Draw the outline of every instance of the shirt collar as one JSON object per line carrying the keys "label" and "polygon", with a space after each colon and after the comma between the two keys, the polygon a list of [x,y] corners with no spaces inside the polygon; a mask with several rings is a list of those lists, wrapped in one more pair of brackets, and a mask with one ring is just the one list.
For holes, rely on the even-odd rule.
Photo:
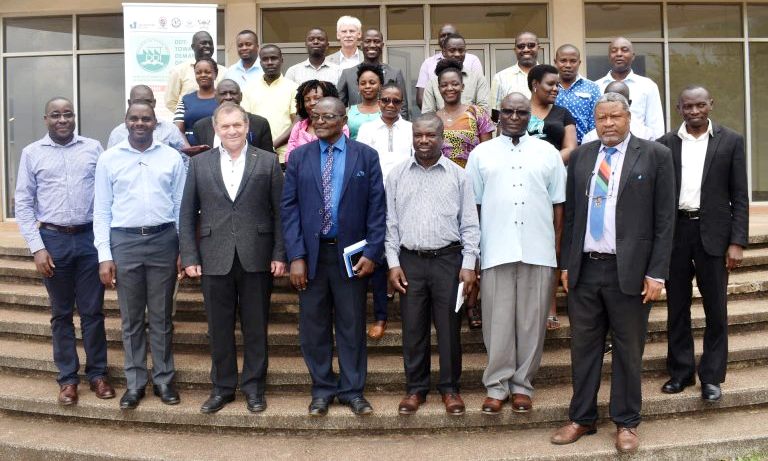
{"label": "shirt collar", "polygon": [[[612,82],[617,81],[617,80],[613,78],[611,72],[613,72],[609,70],[605,77],[601,80],[604,82],[608,83]],[[630,69],[630,71],[627,75],[622,81],[634,81],[636,76],[636,75],[632,69]]]}
{"label": "shirt collar", "polygon": [[[235,162],[238,163],[244,161],[248,147],[248,143],[246,142],[241,150],[240,155]],[[231,160],[230,155],[226,148],[222,145],[219,146],[220,156],[222,159]]]}
{"label": "shirt collar", "polygon": [[[333,144],[334,148],[334,151],[344,152],[346,145],[346,135],[342,134],[342,136]],[[321,153],[326,151],[330,144],[326,141],[318,138],[320,147]]]}
{"label": "shirt collar", "polygon": [[42,139],[42,145],[50,146],[55,147],[69,147],[73,145],[83,141],[83,138],[76,133],[73,133],[73,138],[66,145],[62,145],[55,142],[51,139],[49,134],[47,133]]}
{"label": "shirt collar", "polygon": [[331,67],[326,58],[317,69],[311,63],[309,59],[307,59],[303,62],[304,66],[304,67],[308,67],[317,70],[321,69],[324,67]]}
{"label": "shirt collar", "polygon": [[[613,147],[617,149],[617,154],[622,155],[620,154],[625,154],[627,149],[628,143],[631,136],[631,135],[632,134],[628,133],[624,140],[620,143],[617,145],[611,147]],[[601,142],[600,148],[599,152],[604,152],[607,147]]]}
{"label": "shirt collar", "polygon": [[255,71],[260,69],[260,61],[258,57],[257,57],[254,63],[251,67],[247,69],[244,67],[242,59],[238,60],[235,64],[234,67],[235,67],[240,70],[244,73],[249,73],[247,72]]}
{"label": "shirt collar", "polygon": [[[695,137],[686,131],[686,124],[687,123],[683,122],[680,127],[677,133],[680,138],[685,141],[692,141],[703,140],[704,136],[699,137]],[[708,127],[706,133],[709,137],[713,136],[713,128],[711,120],[708,120]]]}
{"label": "shirt collar", "polygon": [[567,90],[559,81],[558,83],[558,88],[562,89],[567,91],[572,90],[583,80],[583,77],[579,74],[577,74],[577,76],[573,82]]}
{"label": "shirt collar", "polygon": [[419,164],[416,158],[416,154],[410,156],[409,163],[410,161],[410,168],[416,167],[420,168],[424,170],[428,170],[437,167],[438,165],[444,169],[447,169],[447,163],[452,161],[448,159],[448,158],[441,154],[436,163],[430,167],[426,169]]}
{"label": "shirt collar", "polygon": [[262,75],[261,82],[267,86],[271,86],[280,83],[283,77],[283,76],[282,72],[272,83],[268,83],[265,78],[267,74],[262,72]]}
{"label": "shirt collar", "polygon": [[142,154],[143,153],[148,153],[164,145],[153,138],[153,141],[150,147],[143,152],[136,149],[131,146],[128,138],[119,143],[116,147],[134,153]]}
{"label": "shirt collar", "polygon": [[519,139],[519,141],[517,145],[513,144],[512,139],[510,136],[504,135],[503,134],[499,136],[505,143],[509,144],[512,148],[516,148],[520,147],[527,141],[532,137],[526,132]]}

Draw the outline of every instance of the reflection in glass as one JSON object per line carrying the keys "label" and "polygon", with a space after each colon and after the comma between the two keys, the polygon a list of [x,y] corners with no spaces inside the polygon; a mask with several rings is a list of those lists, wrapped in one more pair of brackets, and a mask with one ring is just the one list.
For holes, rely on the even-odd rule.
{"label": "reflection in glass", "polygon": [[[517,63],[517,59],[513,45],[505,45],[492,48],[495,59],[495,68],[491,69],[489,75],[493,76],[498,72],[512,66]],[[540,44],[540,48],[537,59],[538,63],[546,63],[550,62],[549,57],[549,45],[545,43],[546,44]]]}
{"label": "reflection in glass", "polygon": [[63,51],[72,49],[72,17],[40,17],[36,18],[4,18],[4,28],[5,52]]}
{"label": "reflection in glass", "polygon": [[[765,128],[768,117],[768,94],[765,90],[764,76],[768,74],[768,62],[765,58],[768,54],[768,43],[759,43],[753,42],[749,44],[750,50],[750,66],[751,86],[750,90],[751,124],[752,143],[751,148],[752,176],[752,188],[753,192],[752,199],[756,201],[768,201],[768,132]],[[715,100],[715,107],[717,110],[719,101]]]}
{"label": "reflection in glass", "polygon": [[419,72],[421,65],[424,60],[424,46],[388,46],[387,50],[388,64],[393,67],[402,71],[408,95],[409,109],[411,116],[421,113],[416,103],[415,86],[418,79]]}
{"label": "reflection in glass", "polygon": [[523,5],[474,4],[472,5],[433,5],[430,10],[431,22],[430,39],[438,39],[440,25],[449,23],[454,25],[466,39],[509,39],[513,38],[522,31],[531,31],[541,38],[547,37],[547,4]]}
{"label": "reflection in glass", "polygon": [[121,90],[125,87],[124,78],[124,59],[123,54],[99,54],[97,55],[80,55],[79,60],[79,131],[82,135],[99,140],[105,147],[112,129],[124,119],[126,97]]}
{"label": "reflection in glass", "polygon": [[768,38],[768,5],[759,5],[749,4],[747,7],[747,13],[749,32],[749,36],[752,37]]}
{"label": "reflection in glass", "polygon": [[217,46],[224,46],[226,42],[225,33],[225,15],[223,9],[217,9],[217,27],[216,42]]}
{"label": "reflection in glass", "polygon": [[386,11],[387,17],[387,40],[423,40],[424,36],[424,27],[423,6],[405,6],[398,5],[394,6],[388,6]]}
{"label": "reflection in glass", "polygon": [[[15,213],[13,207],[18,168],[22,149],[27,145],[43,137],[48,132],[42,119],[45,103],[51,98],[61,96],[73,99],[72,70],[72,56],[44,56],[42,57],[17,57],[5,59],[5,105],[6,179],[7,217],[13,217]],[[57,78],[29,78],[33,76],[53,75]]]}
{"label": "reflection in glass", "polygon": [[122,15],[118,14],[112,15],[104,15],[78,16],[78,49],[82,50],[103,49],[119,49],[123,48],[123,20]]}
{"label": "reflection in glass", "polygon": [[661,4],[630,4],[608,3],[585,3],[585,29],[587,38],[610,38],[618,36],[623,36],[631,39],[636,38],[662,38],[662,11]]}
{"label": "reflection in glass", "polygon": [[667,8],[669,37],[674,38],[729,38],[742,36],[742,17],[740,5],[694,4],[670,4]]}
{"label": "reflection in glass", "polygon": [[330,41],[336,41],[336,22],[340,16],[349,15],[356,17],[362,22],[363,28],[380,28],[380,21],[379,6],[373,7],[314,8],[266,9],[262,9],[262,25],[263,43],[304,42],[308,29],[315,27],[319,27],[325,30]]}
{"label": "reflection in glass", "polygon": [[[662,44],[650,43],[634,43],[635,57],[632,68],[635,73],[652,79],[658,86],[662,103],[664,107],[665,95],[664,70],[663,49]],[[588,70],[587,77],[591,80],[596,81],[605,77],[610,70],[610,64],[608,58],[608,43],[591,43],[587,45],[586,58],[582,55],[582,64],[586,61]]]}

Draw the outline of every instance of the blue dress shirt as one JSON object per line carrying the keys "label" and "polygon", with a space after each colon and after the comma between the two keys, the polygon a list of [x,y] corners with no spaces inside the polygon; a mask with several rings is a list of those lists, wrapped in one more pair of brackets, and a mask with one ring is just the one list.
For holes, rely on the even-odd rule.
{"label": "blue dress shirt", "polygon": [[594,108],[601,95],[600,87],[595,83],[580,76],[578,76],[576,81],[567,89],[558,84],[558,94],[554,104],[564,107],[569,110],[576,120],[577,136],[577,142],[581,144],[584,135],[595,128],[594,113]]}
{"label": "blue dress shirt", "polygon": [[95,244],[99,254],[99,262],[112,260],[110,241],[110,229],[114,227],[133,227],[154,226],[174,221],[178,230],[179,212],[186,175],[183,162],[177,151],[164,144],[155,141],[145,152],[134,149],[127,140],[102,153],[97,164],[95,176],[95,196],[93,216]]}
{"label": "blue dress shirt", "polygon": [[[322,237],[327,238],[336,238],[338,230],[338,211],[344,177],[346,154],[346,136],[342,135],[333,145],[334,153],[334,160],[332,174],[332,191],[331,200],[332,204],[331,223],[331,228],[329,232]],[[319,140],[320,152],[320,173],[322,176],[322,170],[327,158],[327,151],[330,144],[323,140]]]}
{"label": "blue dress shirt", "polygon": [[244,86],[249,82],[255,79],[259,75],[263,73],[263,69],[260,65],[260,60],[257,58],[253,65],[248,70],[243,66],[242,59],[237,61],[234,65],[230,67],[224,76],[224,78],[234,80],[240,86],[243,91],[245,90]]}

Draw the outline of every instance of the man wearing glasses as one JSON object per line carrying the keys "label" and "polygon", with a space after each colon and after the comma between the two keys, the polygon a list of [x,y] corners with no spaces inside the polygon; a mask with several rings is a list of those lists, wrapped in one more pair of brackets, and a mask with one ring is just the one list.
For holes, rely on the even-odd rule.
{"label": "man wearing glasses", "polygon": [[530,99],[532,93],[528,87],[527,75],[529,71],[538,64],[537,60],[539,48],[538,38],[533,32],[521,32],[516,38],[515,43],[515,51],[517,63],[512,66],[498,72],[494,77],[491,84],[491,108],[494,112],[499,109],[502,101],[505,97],[513,92],[521,93],[525,96]]}
{"label": "man wearing glasses", "polygon": [[72,102],[64,98],[56,97],[46,103],[44,119],[49,133],[41,139],[22,149],[15,198],[16,217],[23,236],[34,258],[37,271],[42,275],[51,303],[51,321],[54,361],[59,371],[57,379],[60,386],[58,401],[60,405],[72,405],[78,402],[79,364],[73,320],[74,306],[76,302],[81,322],[83,345],[87,356],[86,373],[92,391],[101,399],[114,398],[115,392],[107,379],[107,346],[105,334],[103,308],[104,288],[99,279],[99,266],[96,248],[93,243],[93,213],[94,177],[97,161],[103,149],[98,141],[75,134],[75,115]]}
{"label": "man wearing glasses", "polygon": [[[363,395],[367,370],[366,334],[365,327],[368,277],[383,257],[386,214],[384,189],[377,151],[350,139],[342,131],[347,118],[344,105],[338,98],[326,97],[317,102],[311,117],[318,140],[299,147],[291,154],[292,161],[288,162],[281,206],[281,215],[287,259],[290,263],[290,283],[299,291],[300,313],[299,320],[301,349],[312,380],[312,400],[309,407],[309,416],[325,416],[334,399],[350,407],[354,415],[366,415],[374,411]],[[344,262],[343,249],[364,240],[363,250],[349,277]],[[340,372],[338,376],[332,370],[334,330]]]}

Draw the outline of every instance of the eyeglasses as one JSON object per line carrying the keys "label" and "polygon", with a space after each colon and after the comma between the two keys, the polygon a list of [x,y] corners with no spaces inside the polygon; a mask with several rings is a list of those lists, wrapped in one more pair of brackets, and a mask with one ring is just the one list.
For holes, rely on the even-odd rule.
{"label": "eyeglasses", "polygon": [[62,118],[66,120],[70,120],[74,118],[75,114],[72,112],[62,112],[64,113],[56,112],[52,112],[48,114],[47,113],[47,118],[55,120]]}
{"label": "eyeglasses", "polygon": [[399,105],[403,103],[402,99],[384,97],[379,99],[384,105],[388,105],[390,104],[395,105]]}
{"label": "eyeglasses", "polygon": [[509,117],[516,115],[520,118],[524,118],[530,116],[531,112],[529,110],[509,109],[503,109],[503,108],[499,110],[500,114]]}
{"label": "eyeglasses", "polygon": [[527,48],[532,49],[536,49],[539,45],[535,42],[529,42],[527,43],[519,43],[515,45],[517,49],[522,50],[526,49]]}
{"label": "eyeglasses", "polygon": [[343,117],[342,115],[334,114],[323,114],[313,113],[310,117],[310,119],[314,122],[325,121],[332,122]]}

